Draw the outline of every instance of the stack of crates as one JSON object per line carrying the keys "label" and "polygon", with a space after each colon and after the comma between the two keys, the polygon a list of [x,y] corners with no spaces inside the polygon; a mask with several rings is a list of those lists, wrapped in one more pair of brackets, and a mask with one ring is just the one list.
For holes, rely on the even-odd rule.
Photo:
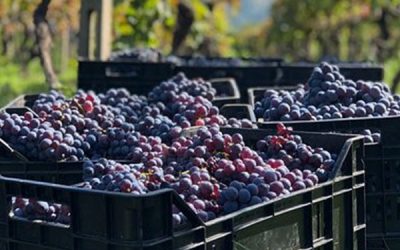
{"label": "stack of crates", "polygon": [[[396,223],[396,176],[396,138],[389,136],[392,127],[386,130],[385,126],[396,120],[382,120],[356,123],[338,121],[323,126],[318,123],[290,123],[296,134],[301,135],[304,142],[315,147],[322,147],[339,153],[333,173],[327,182],[266,202],[205,222],[201,221],[186,203],[171,189],[158,190],[144,195],[136,195],[84,189],[79,186],[82,180],[82,162],[32,162],[27,160],[5,142],[0,140],[0,154],[5,157],[0,159],[0,243],[1,249],[102,249],[106,250],[139,249],[329,249],[366,249],[366,232],[370,240],[387,236],[395,231]],[[223,78],[211,81],[219,96],[214,102],[226,117],[246,118],[256,121],[251,105],[239,103],[247,98],[248,88],[258,86],[292,85],[308,80],[299,76],[301,72],[308,77],[311,70],[310,66],[285,64],[282,60],[263,60],[259,65],[230,67],[199,67],[169,63],[143,63],[124,61],[93,61],[81,60],[79,64],[78,87],[87,90],[104,91],[110,88],[125,87],[133,94],[145,94],[158,84],[179,72],[184,72],[188,77]],[[16,218],[10,211],[13,197],[22,197],[67,205],[71,211],[71,223],[67,225]],[[382,144],[365,145],[361,136],[327,133],[328,131],[353,132],[355,127],[372,126],[379,128],[382,134]],[[247,144],[254,146],[257,140],[273,133],[273,130],[222,128],[223,133],[231,134],[240,133]],[[31,108],[38,95],[23,95],[6,106],[7,111],[21,113]],[[366,68],[352,65],[348,70],[348,75],[363,75],[362,79],[380,80],[383,76],[381,67]],[[172,210],[174,205],[189,219],[183,227],[173,227]],[[260,123],[258,127],[275,129],[276,123]],[[370,241],[368,243],[380,247],[380,242]],[[390,211],[391,217],[384,216],[382,211]],[[255,99],[262,90],[253,94]]]}

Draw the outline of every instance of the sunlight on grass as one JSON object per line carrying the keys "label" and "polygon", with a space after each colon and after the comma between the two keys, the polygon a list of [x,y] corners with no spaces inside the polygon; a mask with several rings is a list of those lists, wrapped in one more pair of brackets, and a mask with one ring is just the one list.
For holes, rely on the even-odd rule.
{"label": "sunlight on grass", "polygon": [[[0,67],[0,92],[1,96],[0,101],[0,106],[3,106],[18,96],[24,94],[29,94],[47,92],[49,89],[46,83],[43,71],[40,65],[39,59],[33,60],[28,66],[26,70],[22,70],[22,68],[16,64],[10,63],[6,63],[4,59],[0,59],[0,64],[5,66]],[[77,61],[71,61],[67,69],[63,74],[59,75],[59,80],[61,83],[61,90],[66,94],[71,95],[76,89],[77,65]]]}
{"label": "sunlight on grass", "polygon": [[[393,59],[385,62],[384,67],[384,82],[391,86],[393,82],[393,80],[396,74],[400,69],[400,60],[398,59]],[[396,91],[397,92],[399,92],[400,91],[399,87]]]}

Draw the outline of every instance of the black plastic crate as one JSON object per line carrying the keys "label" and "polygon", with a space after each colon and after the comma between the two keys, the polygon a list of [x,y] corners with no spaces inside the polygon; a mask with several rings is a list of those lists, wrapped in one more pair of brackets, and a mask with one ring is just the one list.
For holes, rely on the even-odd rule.
{"label": "black plastic crate", "polygon": [[[145,95],[161,82],[170,78],[177,73],[173,70],[176,67],[171,63],[143,63],[128,61],[91,61],[79,60],[78,83],[78,88],[86,90],[93,90],[96,92],[104,92],[111,88],[125,88],[134,94]],[[209,79],[213,87],[217,89],[217,95],[213,103],[217,106],[221,106],[225,104],[239,102],[241,97],[238,86],[234,79],[230,78],[222,78],[214,77],[213,79]]]}
{"label": "black plastic crate", "polygon": [[[140,196],[135,195],[82,189],[73,187],[4,177],[0,177],[0,245],[5,249],[147,249],[240,249],[244,246],[248,249],[260,248],[265,249],[365,249],[364,184],[364,172],[361,160],[363,153],[362,139],[344,135],[300,133],[306,143],[315,144],[340,151],[336,167],[338,175],[332,180],[309,189],[296,192],[284,197],[241,210],[205,223],[204,224],[173,190],[167,189]],[[41,223],[15,218],[9,214],[11,198],[17,196],[55,202],[67,205],[71,208],[71,226],[65,226],[49,223]],[[243,133],[245,140],[254,141],[271,132],[259,130],[233,129],[223,129],[225,133]],[[177,206],[188,218],[188,225],[182,228],[174,229],[172,225],[172,205]],[[320,138],[325,138],[320,144]]]}
{"label": "black plastic crate", "polygon": [[[340,69],[340,73],[347,79],[358,80],[381,81],[383,80],[384,74],[383,66],[374,64],[364,63],[337,63]],[[315,63],[293,63],[289,64],[282,64],[280,67],[281,76],[278,81],[280,86],[289,85],[293,85],[301,83],[305,83],[309,78],[313,70],[316,65]]]}
{"label": "black plastic crate", "polygon": [[54,163],[44,162],[29,162],[7,161],[0,161],[0,174],[10,177],[20,178],[39,181],[55,183],[59,183],[67,185],[71,185],[80,181],[82,181],[82,166],[83,162],[58,162]]}
{"label": "black plastic crate", "polygon": [[136,94],[146,94],[156,85],[162,81],[171,78],[174,74],[174,65],[170,63],[146,63],[127,61],[96,61],[80,60],[78,70],[78,88],[86,90],[90,89],[99,92],[107,91],[110,88],[117,88],[124,87]]}
{"label": "black plastic crate", "polygon": [[279,77],[279,69],[280,61],[269,61],[259,64],[261,65],[239,66],[178,66],[174,69],[176,73],[180,72],[184,72],[189,78],[200,77],[207,79],[226,77],[232,77],[237,81],[242,97],[244,97],[247,95],[246,88],[258,86],[262,83],[267,83],[272,86],[275,85]]}
{"label": "black plastic crate", "polygon": [[368,250],[381,250],[396,249],[400,249],[400,238],[398,237],[385,237],[384,239],[377,237],[379,238],[369,238],[368,241]]}
{"label": "black plastic crate", "polygon": [[[229,57],[202,57],[198,58],[189,56],[178,57],[181,59],[181,64],[177,64],[176,72],[183,71],[189,76],[206,78],[205,79],[217,77],[227,77],[225,76],[233,77],[238,83],[241,95],[242,101],[247,101],[247,96],[246,89],[250,87],[258,86],[262,85],[267,86],[273,86],[277,85],[277,81],[280,77],[280,70],[277,68],[285,61],[281,58],[257,57],[237,57],[233,58]],[[195,61],[199,60],[203,65],[190,64],[190,59]],[[214,60],[218,61],[220,65],[212,63]],[[209,60],[211,63],[207,63]]]}
{"label": "black plastic crate", "polygon": [[254,114],[253,109],[249,104],[227,104],[223,106],[222,106],[220,110],[220,113],[225,117],[229,119],[230,118],[237,118],[248,119],[253,122],[255,123],[256,122],[256,118]]}
{"label": "black plastic crate", "polygon": [[80,79],[105,79],[125,78],[129,80],[161,80],[166,79],[173,76],[173,72],[174,66],[172,63],[164,62],[136,62],[127,60],[117,61],[101,61],[79,60],[78,75]]}
{"label": "black plastic crate", "polygon": [[[381,135],[381,142],[378,144],[372,144],[365,147],[366,153],[364,158],[366,171],[366,189],[367,233],[367,239],[374,239],[372,245],[376,245],[378,239],[386,244],[388,249],[398,249],[394,246],[400,245],[400,227],[394,225],[394,222],[400,225],[399,205],[396,204],[396,209],[393,208],[393,203],[400,199],[400,167],[400,135],[398,132],[398,126],[400,123],[400,116],[392,116],[388,117],[357,118],[347,119],[334,119],[318,121],[298,121],[282,122],[296,130],[324,132],[328,131],[339,132],[353,132],[368,129],[380,131]],[[274,128],[278,122],[258,122],[259,128]],[[389,219],[385,218],[388,213],[396,214]],[[367,243],[369,249],[370,243]],[[388,238],[390,241],[386,242]]]}
{"label": "black plastic crate", "polygon": [[233,66],[247,66],[252,64],[273,63],[278,63],[280,64],[284,62],[284,58],[274,57],[227,57],[207,56],[209,57],[201,56],[180,56],[176,58],[175,63],[178,66],[195,66],[200,67],[209,66],[222,65],[226,67]]}

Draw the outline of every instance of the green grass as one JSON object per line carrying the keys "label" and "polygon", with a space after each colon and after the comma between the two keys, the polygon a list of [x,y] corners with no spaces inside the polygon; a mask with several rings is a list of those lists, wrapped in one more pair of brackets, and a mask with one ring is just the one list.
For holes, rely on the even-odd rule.
{"label": "green grass", "polygon": [[[24,94],[29,94],[45,92],[49,90],[48,86],[45,82],[45,78],[39,59],[35,59],[30,62],[26,70],[24,70],[17,64],[8,62],[4,59],[0,59],[0,65],[5,65],[0,67],[0,107],[2,107],[18,96]],[[63,92],[68,95],[72,94],[76,89],[77,65],[77,61],[71,61],[68,66],[67,70],[58,76],[61,84],[60,89]]]}
{"label": "green grass", "polygon": [[[400,60],[398,59],[391,59],[393,60],[389,60],[384,63],[384,81],[390,86],[392,85],[393,81],[393,79],[398,71],[400,70]],[[398,87],[395,92],[399,92],[400,90]]]}

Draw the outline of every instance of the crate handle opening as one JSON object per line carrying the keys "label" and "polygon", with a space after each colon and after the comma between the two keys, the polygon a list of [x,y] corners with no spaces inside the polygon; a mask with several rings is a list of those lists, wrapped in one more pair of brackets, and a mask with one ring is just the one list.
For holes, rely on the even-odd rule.
{"label": "crate handle opening", "polygon": [[71,212],[70,207],[64,204],[58,203],[49,202],[30,198],[26,198],[21,196],[12,196],[8,201],[8,215],[10,219],[14,220],[37,223],[51,225],[59,227],[69,228],[71,224]]}
{"label": "crate handle opening", "polygon": [[122,65],[117,65],[107,66],[105,69],[105,76],[111,78],[117,78],[121,77],[134,78],[140,76],[142,70],[140,66],[136,65],[129,65],[123,64],[125,65],[120,64]]}

